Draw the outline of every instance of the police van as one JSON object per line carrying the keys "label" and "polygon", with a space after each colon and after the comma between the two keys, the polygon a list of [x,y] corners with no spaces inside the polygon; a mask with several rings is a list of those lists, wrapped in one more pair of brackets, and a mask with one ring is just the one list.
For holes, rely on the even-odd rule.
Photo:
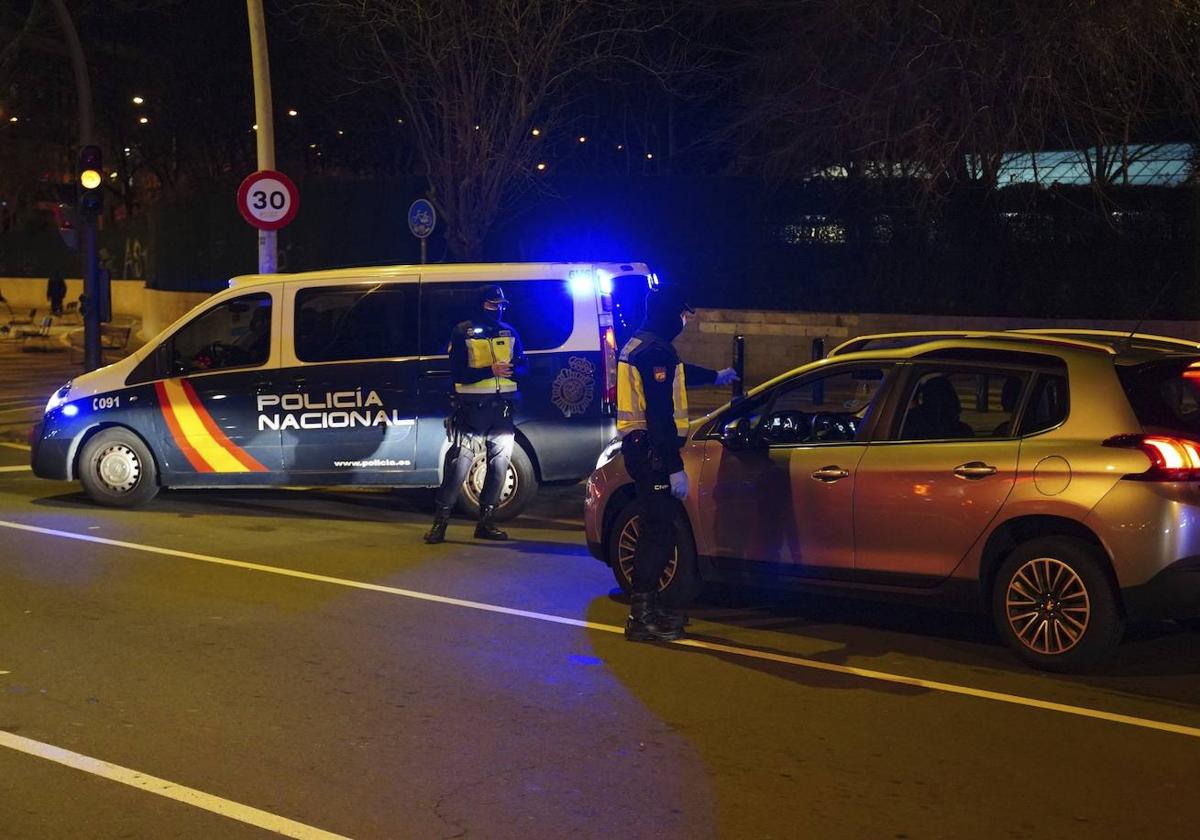
{"label": "police van", "polygon": [[[129,357],[66,383],[51,396],[41,422],[31,433],[33,472],[42,478],[80,481],[92,500],[109,506],[135,506],[149,501],[164,487],[215,488],[302,485],[439,486],[448,445],[444,425],[452,390],[447,344],[454,325],[478,315],[478,294],[484,284],[501,284],[511,303],[504,317],[520,334],[530,365],[516,410],[517,441],[496,518],[512,518],[528,504],[541,483],[576,481],[589,474],[614,431],[617,347],[638,316],[651,274],[643,263],[529,264],[394,266],[238,277]],[[482,456],[465,481],[462,506],[476,514],[484,475]]]}

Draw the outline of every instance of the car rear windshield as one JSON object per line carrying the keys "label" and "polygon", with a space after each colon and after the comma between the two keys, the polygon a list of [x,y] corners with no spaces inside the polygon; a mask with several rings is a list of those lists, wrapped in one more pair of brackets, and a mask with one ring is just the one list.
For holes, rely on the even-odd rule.
{"label": "car rear windshield", "polygon": [[1138,419],[1146,431],[1183,434],[1200,439],[1200,358],[1176,358],[1117,369],[1125,392]]}

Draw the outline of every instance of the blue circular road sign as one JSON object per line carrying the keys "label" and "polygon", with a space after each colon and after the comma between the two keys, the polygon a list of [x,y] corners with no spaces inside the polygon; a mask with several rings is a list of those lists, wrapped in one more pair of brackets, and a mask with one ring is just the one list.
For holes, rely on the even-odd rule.
{"label": "blue circular road sign", "polygon": [[436,212],[431,202],[425,199],[418,199],[412,203],[408,211],[408,225],[412,234],[419,239],[426,239],[433,231],[436,224]]}

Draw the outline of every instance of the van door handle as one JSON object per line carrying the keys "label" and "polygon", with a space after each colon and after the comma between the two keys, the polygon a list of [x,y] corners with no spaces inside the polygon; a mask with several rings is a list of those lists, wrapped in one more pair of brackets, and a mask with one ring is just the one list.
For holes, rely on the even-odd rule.
{"label": "van door handle", "polygon": [[980,461],[973,461],[954,468],[953,472],[957,477],[969,480],[977,480],[997,474],[997,467],[986,464]]}
{"label": "van door handle", "polygon": [[846,470],[837,466],[827,466],[817,470],[810,475],[813,479],[827,483],[833,483],[849,476],[849,472]]}

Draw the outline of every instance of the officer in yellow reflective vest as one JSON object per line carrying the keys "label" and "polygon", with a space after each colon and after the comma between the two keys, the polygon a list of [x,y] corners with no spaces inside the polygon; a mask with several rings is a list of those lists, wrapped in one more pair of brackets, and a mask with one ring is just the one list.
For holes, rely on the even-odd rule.
{"label": "officer in yellow reflective vest", "polygon": [[683,635],[684,615],[658,602],[659,581],[675,550],[674,521],[680,502],[688,496],[688,480],[680,454],[688,429],[686,385],[724,385],[737,379],[733,368],[717,371],[681,362],[672,343],[694,311],[679,288],[664,286],[647,294],[644,323],[623,347],[617,364],[617,430],[621,438],[625,466],[635,483],[639,528],[633,563],[631,611],[624,631],[628,641],[673,640]]}
{"label": "officer in yellow reflective vest", "polygon": [[509,535],[494,524],[493,518],[512,455],[515,433],[513,420],[514,402],[518,396],[518,380],[527,373],[527,364],[519,336],[514,328],[501,319],[508,302],[500,285],[490,285],[482,290],[480,316],[457,325],[451,334],[449,356],[454,385],[453,410],[446,426],[451,446],[447,453],[442,484],[437,492],[434,524],[424,537],[426,543],[439,543],[444,540],[451,510],[474,461],[477,443],[482,442],[486,450],[486,475],[480,495],[480,518],[474,534],[477,539],[506,540]]}

